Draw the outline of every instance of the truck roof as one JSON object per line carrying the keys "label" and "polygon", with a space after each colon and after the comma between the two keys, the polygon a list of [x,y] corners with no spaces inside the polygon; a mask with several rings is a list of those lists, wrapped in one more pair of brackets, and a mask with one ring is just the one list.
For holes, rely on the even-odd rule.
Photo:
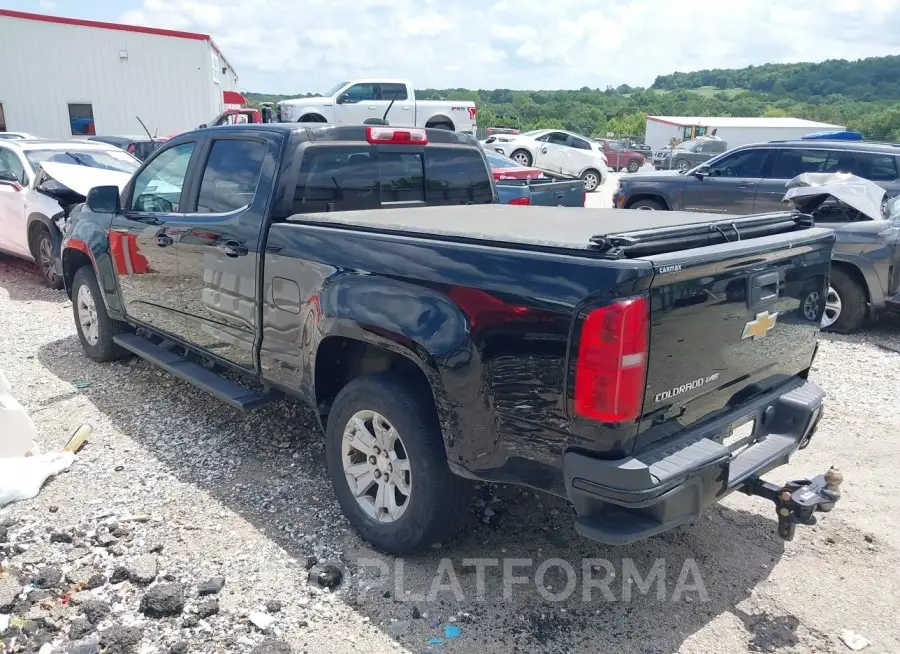
{"label": "truck roof", "polygon": [[[587,251],[597,250],[598,240],[607,236],[668,228],[722,222],[732,223],[755,218],[751,216],[720,216],[696,212],[675,212],[559,207],[518,206],[487,204],[473,205],[418,207],[392,211],[382,209],[293,215],[288,220],[293,222],[421,236],[446,238],[539,248]],[[779,216],[782,221],[788,219],[792,212],[786,211],[766,216]]]}

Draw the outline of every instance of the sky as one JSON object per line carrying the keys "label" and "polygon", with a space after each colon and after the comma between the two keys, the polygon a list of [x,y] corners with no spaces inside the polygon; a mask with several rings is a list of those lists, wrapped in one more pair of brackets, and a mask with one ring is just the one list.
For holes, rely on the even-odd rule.
{"label": "sky", "polygon": [[341,81],[363,77],[384,76],[409,78],[416,88],[485,88],[542,89],[650,85],[657,75],[708,68],[727,68],[775,62],[814,61],[900,54],[900,0],[503,0],[153,0],[3,0],[4,8],[197,32],[210,34],[239,74],[240,90],[275,93],[321,92]]}

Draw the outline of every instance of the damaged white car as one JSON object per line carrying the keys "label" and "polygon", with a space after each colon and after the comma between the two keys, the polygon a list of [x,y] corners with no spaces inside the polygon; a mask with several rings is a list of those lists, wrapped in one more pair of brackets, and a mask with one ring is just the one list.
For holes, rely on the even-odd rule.
{"label": "damaged white car", "polygon": [[79,141],[49,141],[35,140],[0,140],[0,252],[30,260],[38,264],[45,283],[56,290],[63,287],[63,281],[57,266],[60,245],[66,222],[72,209],[84,200],[89,190],[94,186],[115,185],[122,189],[140,165],[138,160],[123,150],[109,144]]}

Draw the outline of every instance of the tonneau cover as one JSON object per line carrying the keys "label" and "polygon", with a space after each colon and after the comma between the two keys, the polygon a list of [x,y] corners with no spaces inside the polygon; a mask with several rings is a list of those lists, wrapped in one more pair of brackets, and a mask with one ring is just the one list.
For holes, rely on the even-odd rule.
{"label": "tonneau cover", "polygon": [[[420,207],[392,211],[384,209],[306,214],[290,216],[289,221],[410,234],[518,244],[526,246],[590,251],[596,248],[592,240],[599,236],[683,225],[720,222],[729,217],[710,213],[626,210],[567,207],[515,206],[494,204]],[[748,215],[733,218],[746,220]],[[783,213],[789,217],[790,210]]]}

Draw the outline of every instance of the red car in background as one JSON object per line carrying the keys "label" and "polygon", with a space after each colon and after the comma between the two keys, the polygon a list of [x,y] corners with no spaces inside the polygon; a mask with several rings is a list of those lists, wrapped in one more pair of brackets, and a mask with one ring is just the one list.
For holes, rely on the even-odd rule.
{"label": "red car in background", "polygon": [[641,153],[625,148],[619,141],[611,139],[598,139],[596,143],[599,143],[608,163],[608,168],[613,171],[617,172],[623,169],[630,173],[636,173],[647,161],[646,157]]}
{"label": "red car in background", "polygon": [[485,150],[486,155],[494,180],[498,181],[506,179],[543,179],[545,176],[541,170],[535,168],[522,166],[520,164],[505,156],[493,151]]}

